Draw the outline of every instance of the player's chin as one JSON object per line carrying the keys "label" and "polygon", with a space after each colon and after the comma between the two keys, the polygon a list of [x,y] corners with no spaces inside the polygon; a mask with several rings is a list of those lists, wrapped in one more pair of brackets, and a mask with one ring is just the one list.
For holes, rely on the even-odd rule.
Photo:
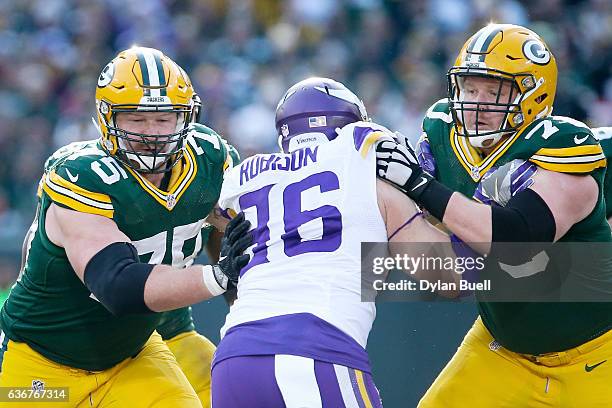
{"label": "player's chin", "polygon": [[494,138],[489,138],[491,139],[486,139],[481,142],[483,143],[481,143],[484,148],[492,147],[493,146],[495,141]]}

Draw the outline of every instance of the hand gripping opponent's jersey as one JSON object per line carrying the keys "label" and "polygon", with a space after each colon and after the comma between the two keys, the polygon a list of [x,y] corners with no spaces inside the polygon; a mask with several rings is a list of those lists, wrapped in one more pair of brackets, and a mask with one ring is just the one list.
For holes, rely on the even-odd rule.
{"label": "hand gripping opponent's jersey", "polygon": [[[594,135],[599,141],[604,153],[609,163],[612,161],[612,127],[601,127],[592,129]],[[612,217],[612,171],[607,168],[604,181],[604,193],[606,205],[606,217],[608,218]]]}
{"label": "hand gripping opponent's jersey", "polygon": [[[449,187],[471,198],[482,176],[494,166],[499,166],[515,159],[528,160],[547,170],[578,174],[590,174],[597,182],[600,193],[596,206],[589,216],[577,223],[561,238],[560,242],[609,242],[611,238],[610,230],[605,220],[605,206],[603,196],[603,181],[606,163],[601,147],[587,126],[570,118],[552,116],[539,119],[505,141],[501,141],[494,151],[483,159],[464,137],[455,135],[451,116],[445,99],[434,104],[428,111],[423,123],[423,137],[427,137],[437,164],[437,179]],[[507,303],[479,302],[479,310],[486,327],[501,344],[512,351],[533,354],[564,350],[585,342],[612,328],[612,303]],[[612,254],[601,254],[601,276],[610,276],[610,269],[606,265],[612,267]],[[550,265],[541,274],[565,273],[570,271],[552,271]]]}
{"label": "hand gripping opponent's jersey", "polygon": [[371,144],[381,135],[376,125],[366,122],[358,122],[344,127],[333,141],[297,150],[290,154],[257,155],[244,161],[226,176],[219,203],[222,208],[236,212],[243,211],[254,227],[254,242],[251,261],[243,270],[238,286],[238,296],[221,331],[223,338],[217,350],[214,364],[226,358],[243,355],[293,354],[370,371],[365,346],[375,315],[375,304],[361,301],[360,250],[362,241],[386,242],[386,228],[377,204],[374,149]]}
{"label": "hand gripping opponent's jersey", "polygon": [[124,167],[100,148],[97,141],[79,142],[61,149],[48,161],[39,191],[39,207],[26,241],[25,263],[20,275],[0,313],[0,323],[7,337],[18,342],[24,342],[47,358],[62,364],[92,371],[104,370],[137,353],[159,323],[164,314],[154,313],[115,317],[99,303],[77,276],[69,263],[64,250],[50,242],[45,232],[45,214],[51,203],[77,211],[101,215],[112,219],[121,231],[127,235],[138,250],[141,261],[156,264],[164,263],[178,267],[189,266],[202,247],[202,230],[205,218],[216,203],[220,194],[224,170],[232,165],[226,142],[205,126],[195,125],[188,137],[182,162],[171,178],[169,191],[161,191],[150,184],[140,175]]}

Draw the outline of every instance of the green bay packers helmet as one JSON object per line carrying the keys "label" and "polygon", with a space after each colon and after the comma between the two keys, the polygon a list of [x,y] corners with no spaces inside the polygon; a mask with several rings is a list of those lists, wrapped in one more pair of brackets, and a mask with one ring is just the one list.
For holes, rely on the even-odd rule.
{"label": "green bay packers helmet", "polygon": [[[488,147],[496,144],[503,135],[515,132],[536,120],[551,114],[556,91],[557,79],[557,65],[553,55],[543,40],[534,32],[521,26],[506,24],[489,24],[468,39],[462,48],[453,67],[447,73],[448,82],[449,104],[457,134],[466,137],[474,147],[483,147],[486,140]],[[499,80],[499,89],[496,102],[480,103],[468,100],[462,90],[463,82],[467,76],[475,76],[493,78]],[[467,129],[464,113],[469,111],[478,112],[490,112],[505,113],[504,118],[498,129],[478,129],[478,117],[474,129]],[[506,100],[500,100],[502,87],[509,83],[511,91]]]}
{"label": "green bay packers helmet", "polygon": [[[185,137],[194,114],[194,90],[188,76],[182,68],[158,50],[144,47],[133,47],[119,53],[115,58],[104,67],[98,79],[96,93],[96,102],[97,120],[101,135],[103,148],[111,155],[129,167],[142,173],[162,173],[170,170],[182,157]],[[175,112],[178,116],[176,131],[170,134],[158,135],[150,135],[132,132],[116,127],[116,114],[122,112]],[[148,146],[143,153],[134,148],[134,143]]]}

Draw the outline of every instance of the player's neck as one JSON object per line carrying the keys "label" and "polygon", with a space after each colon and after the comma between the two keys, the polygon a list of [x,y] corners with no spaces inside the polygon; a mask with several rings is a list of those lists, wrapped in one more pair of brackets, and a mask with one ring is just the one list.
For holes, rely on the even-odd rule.
{"label": "player's neck", "polygon": [[155,173],[143,174],[144,178],[156,187],[163,191],[169,191],[170,186],[176,179],[182,171],[183,165],[182,161],[180,161],[168,171],[161,173]]}
{"label": "player's neck", "polygon": [[153,185],[158,188],[160,188],[162,184],[163,179],[166,173],[145,173],[147,174],[142,174],[143,177]]}

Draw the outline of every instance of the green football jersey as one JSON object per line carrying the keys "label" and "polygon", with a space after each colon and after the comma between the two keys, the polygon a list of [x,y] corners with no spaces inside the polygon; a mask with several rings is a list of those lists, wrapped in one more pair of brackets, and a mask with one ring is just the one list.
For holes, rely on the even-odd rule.
{"label": "green football jersey", "polygon": [[[599,196],[596,206],[589,216],[577,223],[561,238],[560,242],[608,242],[612,240],[609,226],[606,221],[603,188],[606,161],[600,145],[586,125],[569,118],[552,116],[537,120],[509,138],[501,141],[489,155],[482,157],[469,143],[466,138],[456,135],[447,101],[443,99],[437,102],[429,109],[423,122],[424,137],[428,139],[437,164],[437,179],[450,188],[471,198],[483,175],[494,166],[500,166],[514,159],[528,160],[547,170],[577,174],[590,174],[596,181],[599,187]],[[612,328],[612,303],[590,303],[486,302],[480,301],[478,305],[483,322],[495,338],[505,347],[515,352],[537,354],[569,349],[596,337]],[[606,279],[612,279],[612,254],[607,253],[602,255],[598,272]],[[543,276],[573,271],[551,271],[552,263],[538,275]]]}
{"label": "green football jersey", "polygon": [[[165,315],[161,313],[136,314],[120,317],[113,316],[95,297],[80,280],[72,268],[63,249],[50,242],[45,231],[45,214],[52,203],[68,209],[109,217],[128,236],[138,251],[141,261],[156,264],[168,264],[178,268],[189,266],[202,248],[204,220],[217,201],[220,193],[224,171],[233,164],[227,143],[212,130],[200,125],[193,125],[186,140],[183,159],[173,170],[168,191],[159,190],[136,172],[122,165],[102,150],[99,141],[77,142],[58,150],[47,162],[39,190],[39,204],[35,219],[27,235],[26,255],[22,271],[0,313],[0,324],[7,337],[13,341],[24,342],[47,358],[65,365],[92,371],[104,370],[138,353]],[[188,309],[184,309],[182,317],[191,320]]]}
{"label": "green football jersey", "polygon": [[[180,334],[188,331],[195,330],[195,326],[193,320],[191,306],[179,309],[163,312],[160,322],[156,328],[156,330],[161,336],[163,340],[168,340]],[[201,232],[202,240],[202,246],[206,245],[212,226],[208,225],[203,228]]]}
{"label": "green football jersey", "polygon": [[[604,154],[610,163],[612,159],[612,127],[600,127],[602,128],[593,129],[593,134],[599,141],[602,147]],[[606,217],[608,218],[612,217],[612,171],[607,170],[605,175],[604,184],[604,191],[606,206]]]}
{"label": "green football jersey", "polygon": [[[180,309],[164,312],[159,325],[157,326],[156,330],[164,340],[168,340],[180,334],[188,331],[195,330],[195,326],[193,320],[191,307],[187,307]],[[237,165],[240,161],[240,157],[237,151],[232,145],[226,144],[231,161],[233,166]],[[202,237],[202,246],[205,246],[208,241],[209,235],[213,229],[212,225],[208,225],[203,228],[201,233]],[[211,130],[207,128],[207,132],[211,133]]]}

